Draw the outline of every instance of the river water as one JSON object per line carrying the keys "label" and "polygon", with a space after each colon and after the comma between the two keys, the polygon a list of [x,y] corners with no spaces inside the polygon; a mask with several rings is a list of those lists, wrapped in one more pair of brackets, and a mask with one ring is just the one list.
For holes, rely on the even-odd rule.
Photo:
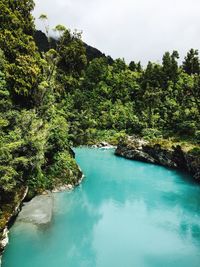
{"label": "river water", "polygon": [[31,225],[18,222],[12,227],[10,234],[10,241],[3,258],[3,267],[200,267],[200,187],[188,176],[182,173],[159,166],[123,159],[114,155],[114,150],[82,148],[75,149],[77,161],[86,176],[82,184],[73,191],[54,194],[54,211],[52,223],[45,227]]}

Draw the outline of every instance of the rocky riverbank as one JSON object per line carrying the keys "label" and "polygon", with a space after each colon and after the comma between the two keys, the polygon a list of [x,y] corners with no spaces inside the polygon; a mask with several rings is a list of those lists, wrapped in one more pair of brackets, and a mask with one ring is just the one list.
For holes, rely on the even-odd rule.
{"label": "rocky riverbank", "polygon": [[[34,197],[28,202],[23,205],[24,201],[28,194],[28,187],[23,187],[17,191],[16,189],[15,197],[3,205],[1,207],[3,211],[0,215],[0,267],[1,265],[1,257],[5,248],[9,241],[8,235],[9,229],[12,225],[17,217],[17,220],[21,220],[25,222],[31,222],[37,224],[45,224],[51,221],[52,214],[52,210],[53,202],[51,193],[55,193],[67,190],[72,190],[74,187],[79,185],[83,181],[84,176],[81,170],[77,164],[75,173],[71,172],[69,174],[71,183],[63,184],[59,183],[57,186],[50,191],[44,191],[43,195],[39,195]],[[72,157],[75,157],[73,150],[71,150]]]}
{"label": "rocky riverbank", "polygon": [[[10,218],[10,220],[14,220],[14,219],[18,214],[17,221],[27,223],[31,223],[37,225],[44,225],[50,223],[51,221],[53,209],[53,196],[50,192],[48,195],[40,195],[35,197],[30,201],[24,204],[22,208],[21,209],[23,199],[19,201],[18,205]],[[3,252],[9,241],[8,232],[9,234],[8,225],[6,225],[6,226],[3,230],[1,237],[0,243],[1,249],[1,255]],[[24,191],[24,197],[27,193],[27,189],[25,193]],[[0,257],[0,267],[1,265],[1,258],[2,255]]]}
{"label": "rocky riverbank", "polygon": [[116,147],[107,142],[103,141],[101,142],[100,142],[94,145],[92,145],[92,148],[96,148],[107,149],[116,148]]}
{"label": "rocky riverbank", "polygon": [[158,144],[152,144],[149,142],[142,139],[137,138],[133,137],[128,137],[127,139],[120,142],[119,143],[115,152],[116,155],[124,157],[128,159],[136,160],[145,162],[149,163],[158,164],[164,166],[181,170],[186,172],[192,175],[196,180],[200,181],[200,155],[194,151],[185,152],[180,146],[173,146],[169,149],[168,147],[167,149]]}
{"label": "rocky riverbank", "polygon": [[23,200],[24,200],[26,196],[28,191],[28,187],[24,187],[22,186],[19,190],[15,192],[15,196],[12,202],[13,203],[8,203],[4,205],[4,209],[2,209],[2,213],[0,219],[0,267],[1,265],[1,256],[5,248],[9,241],[8,237],[9,229],[8,231],[9,228],[12,224],[19,212],[21,208]]}

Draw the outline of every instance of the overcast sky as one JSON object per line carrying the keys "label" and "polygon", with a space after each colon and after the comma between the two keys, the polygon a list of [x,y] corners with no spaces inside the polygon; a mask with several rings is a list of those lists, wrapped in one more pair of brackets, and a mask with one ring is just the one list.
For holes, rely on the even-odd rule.
{"label": "overcast sky", "polygon": [[163,53],[166,51],[178,50],[182,59],[190,48],[200,49],[200,0],[35,0],[36,5],[34,13],[37,28],[44,29],[37,17],[42,13],[48,14],[49,22],[51,27],[62,24],[72,29],[83,30],[83,40],[90,45],[95,47],[114,58],[125,58],[127,63],[131,60],[141,61],[144,65],[149,60],[157,62],[161,61]]}

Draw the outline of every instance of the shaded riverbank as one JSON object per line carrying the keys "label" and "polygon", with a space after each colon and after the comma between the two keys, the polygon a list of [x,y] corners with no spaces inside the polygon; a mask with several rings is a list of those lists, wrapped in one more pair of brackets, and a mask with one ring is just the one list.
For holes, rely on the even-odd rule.
{"label": "shaded riverbank", "polygon": [[[1,218],[0,237],[0,267],[1,265],[1,261],[2,255],[5,249],[9,242],[9,230],[11,226],[12,226],[16,219],[24,222],[28,222],[38,224],[46,224],[51,222],[53,203],[52,193],[58,193],[64,191],[68,191],[73,189],[81,183],[84,177],[84,176],[81,170],[77,164],[77,177],[73,178],[73,183],[61,184],[59,183],[57,187],[56,187],[50,191],[44,191],[42,195],[38,195],[34,196],[29,202],[22,202],[26,199],[28,192],[28,187],[22,187],[20,191],[16,191],[16,198],[3,206],[4,211]],[[72,155],[75,157],[75,154]]]}

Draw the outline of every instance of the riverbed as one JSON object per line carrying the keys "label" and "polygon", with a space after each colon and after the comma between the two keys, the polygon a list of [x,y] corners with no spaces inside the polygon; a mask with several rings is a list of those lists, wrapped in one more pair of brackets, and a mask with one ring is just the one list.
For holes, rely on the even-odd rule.
{"label": "riverbed", "polygon": [[51,222],[45,225],[39,225],[34,223],[19,221],[15,223],[10,232],[10,242],[4,254],[2,267],[134,267],[200,267],[200,186],[194,182],[191,177],[181,172],[150,164],[128,160],[115,156],[113,149],[75,148],[76,159],[85,176],[82,184],[71,191],[53,194],[53,212]]}

